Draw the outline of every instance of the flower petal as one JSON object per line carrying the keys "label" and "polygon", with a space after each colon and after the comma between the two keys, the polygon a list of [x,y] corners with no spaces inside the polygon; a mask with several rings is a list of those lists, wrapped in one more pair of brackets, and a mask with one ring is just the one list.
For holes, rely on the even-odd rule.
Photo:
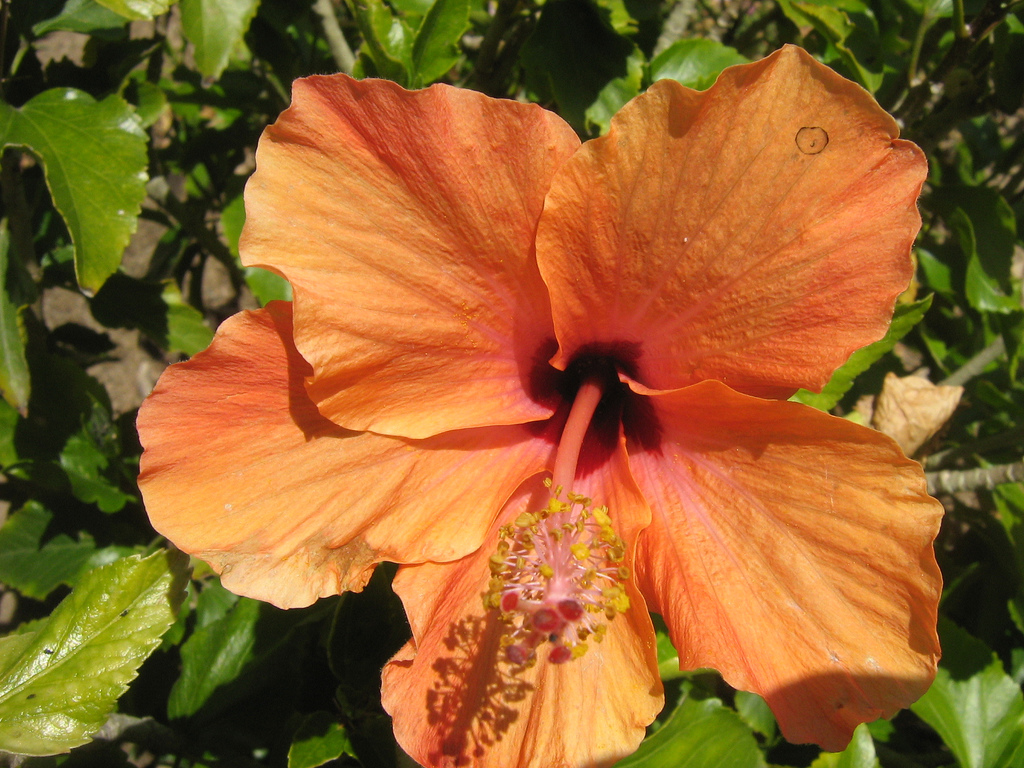
{"label": "flower petal", "polygon": [[[495,611],[485,611],[481,598],[489,582],[488,558],[494,551],[487,547],[456,563],[415,565],[400,568],[393,585],[406,607],[415,638],[384,668],[382,693],[384,708],[393,716],[396,739],[415,760],[428,767],[493,766],[501,768],[607,766],[634,750],[663,704],[662,686],[658,677],[654,634],[642,596],[629,584],[630,609],[610,623],[603,643],[593,645],[583,657],[557,666],[548,662],[542,648],[536,666],[525,671],[507,664],[498,644],[504,627]],[[613,509],[639,506],[630,519],[641,517],[647,509],[628,475],[622,451],[603,473],[594,474],[576,489]],[[526,485],[503,512],[501,523],[507,523],[526,510],[545,506],[549,492],[536,481]],[[497,546],[497,525],[489,539]]]}
{"label": "flower petal", "polygon": [[653,608],[664,615],[684,668],[714,667],[736,688],[755,691],[767,699],[787,740],[816,743],[833,752],[844,748],[857,724],[891,714],[922,696],[933,678],[939,653],[935,619],[942,582],[931,547],[943,513],[939,503],[927,496],[921,466],[904,458],[892,440],[874,431],[794,403],[759,400],[736,393],[715,381],[652,397],[660,432],[660,445],[629,445],[631,470],[652,509],[652,524],[641,533],[637,554],[637,582]]}
{"label": "flower petal", "polygon": [[305,394],[303,383],[309,367],[292,346],[290,304],[275,302],[263,310],[238,314],[224,322],[210,348],[188,361],[168,368],[139,412],[138,430],[145,449],[139,482],[153,526],[180,548],[209,562],[233,591],[286,607],[306,606],[319,597],[362,588],[377,561],[454,560],[480,547],[496,513],[521,481],[551,464],[551,441],[540,429],[501,427],[452,433],[419,442],[346,431],[321,416]]}
{"label": "flower petal", "polygon": [[307,390],[325,416],[345,427],[417,438],[459,428],[546,419],[553,409],[530,398],[530,373],[550,357],[553,336],[547,293],[537,271],[533,250],[536,225],[553,172],[580,144],[566,123],[540,108],[441,85],[413,93],[381,80],[358,81],[339,75],[295,81],[292,106],[263,134],[257,154],[257,170],[246,188],[247,219],[241,245],[243,262],[275,269],[291,281],[295,295],[295,344],[314,370]]}
{"label": "flower petal", "polygon": [[654,389],[672,389],[714,378],[748,394],[787,397],[797,388],[819,389],[852,352],[885,334],[895,299],[912,276],[910,249],[921,222],[915,203],[928,169],[922,152],[910,142],[896,140],[897,125],[864,90],[835,74],[798,48],[788,47],[759,62],[725,70],[710,91],[698,92],[661,80],[619,112],[608,136],[588,143],[556,175],[538,230],[537,258],[550,290],[559,352],[555,365],[565,367],[582,347],[634,351],[637,380]]}

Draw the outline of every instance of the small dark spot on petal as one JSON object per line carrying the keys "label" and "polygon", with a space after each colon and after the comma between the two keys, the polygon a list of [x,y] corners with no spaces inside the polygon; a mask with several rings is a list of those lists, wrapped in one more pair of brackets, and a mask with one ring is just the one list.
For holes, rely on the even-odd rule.
{"label": "small dark spot on petal", "polygon": [[817,154],[824,150],[829,141],[828,135],[821,127],[803,127],[796,134],[795,140],[799,150],[805,154]]}

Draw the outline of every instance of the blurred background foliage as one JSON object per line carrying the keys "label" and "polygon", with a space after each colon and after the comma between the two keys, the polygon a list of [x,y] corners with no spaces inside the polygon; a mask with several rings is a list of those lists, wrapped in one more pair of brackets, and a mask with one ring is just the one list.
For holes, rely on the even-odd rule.
{"label": "blurred background foliage", "polygon": [[855,355],[822,394],[798,392],[797,399],[889,432],[922,463],[948,514],[936,547],[946,580],[941,627],[945,656],[935,685],[912,709],[862,728],[842,755],[785,743],[761,698],[729,689],[713,672],[678,673],[671,643],[659,634],[668,705],[639,752],[621,766],[896,768],[1024,766],[1024,390],[1019,363],[1024,352],[1024,248],[1017,224],[1024,214],[1024,3],[995,0],[156,0],[7,0],[0,3],[0,193],[0,468],[0,763],[44,766],[358,765],[379,768],[406,765],[379,702],[379,669],[409,633],[383,567],[366,590],[287,613],[226,592],[208,568],[169,551],[148,524],[135,483],[140,449],[134,427],[135,411],[165,366],[203,349],[224,317],[286,295],[289,287],[273,274],[240,266],[236,245],[244,218],[242,193],[259,133],[287,105],[294,78],[338,70],[419,87],[438,81],[542,104],[562,115],[585,138],[603,133],[616,109],[661,77],[703,90],[726,68],[794,42],[869,90],[929,156],[932,171],[921,201],[924,224],[915,252],[919,268],[886,338]]}

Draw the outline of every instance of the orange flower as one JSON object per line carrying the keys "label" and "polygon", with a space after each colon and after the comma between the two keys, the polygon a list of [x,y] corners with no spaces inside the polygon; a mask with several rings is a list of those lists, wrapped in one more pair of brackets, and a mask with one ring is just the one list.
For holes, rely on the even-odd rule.
{"label": "orange flower", "polygon": [[925,159],[867,93],[790,46],[757,63],[729,69],[703,94],[663,80],[620,110],[607,136],[581,145],[566,123],[539,108],[442,86],[409,93],[389,82],[318,76],[295,83],[293,104],[263,136],[247,193],[243,261],[278,271],[292,283],[295,299],[228,319],[207,351],[167,371],[139,415],[144,454],[140,482],[154,526],[181,548],[211,563],[230,590],[288,607],[363,586],[381,560],[402,563],[393,585],[406,607],[414,638],[383,670],[383,699],[402,747],[425,766],[605,766],[635,748],[663,704],[648,607],[664,615],[684,668],[714,667],[734,686],[764,695],[788,739],[840,750],[858,723],[893,714],[927,690],[939,652],[935,629],[940,580],[931,546],[942,510],[926,493],[921,469],[881,434],[785,400],[799,387],[820,388],[852,351],[880,337],[912,269],[909,252],[920,223],[915,203],[926,173]]}

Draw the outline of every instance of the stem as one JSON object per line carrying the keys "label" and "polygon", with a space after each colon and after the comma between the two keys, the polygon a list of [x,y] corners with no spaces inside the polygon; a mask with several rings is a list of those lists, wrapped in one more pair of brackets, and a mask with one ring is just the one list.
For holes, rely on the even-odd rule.
{"label": "stem", "polygon": [[928,111],[926,107],[934,102],[945,92],[946,78],[958,67],[965,63],[977,43],[1010,12],[1010,6],[1005,5],[1001,0],[986,0],[985,5],[966,27],[967,36],[956,36],[953,43],[941,61],[933,71],[924,75],[917,84],[910,89],[894,113],[895,117],[907,127],[906,138],[915,139],[911,129],[918,116]]}
{"label": "stem", "polygon": [[982,489],[992,490],[995,486],[1006,483],[1024,481],[1024,461],[1013,463],[969,470],[946,470],[926,474],[929,494],[935,495]]}
{"label": "stem", "polygon": [[988,452],[1019,445],[1024,437],[1024,424],[1009,430],[959,446],[947,449],[928,456],[924,466],[929,470],[937,470],[952,459],[973,455],[982,455]]}
{"label": "stem", "polygon": [[1000,335],[987,347],[970,359],[960,368],[940,383],[940,385],[951,386],[962,386],[983,371],[985,367],[1006,353],[1004,338]]}
{"label": "stem", "polygon": [[924,39],[931,20],[926,12],[922,16],[915,35],[910,61],[907,71],[907,78],[908,86],[912,87],[917,84],[917,71]]}
{"label": "stem", "polygon": [[571,487],[576,473],[576,469],[583,442],[594,414],[605,392],[606,386],[606,376],[599,375],[590,377],[583,381],[577,393],[562,433],[555,459],[552,480],[552,489],[554,493],[560,488],[567,493],[571,491]]}
{"label": "stem", "polygon": [[969,38],[971,33],[965,22],[964,9],[963,0],[953,0],[953,23],[955,36],[959,38]]}
{"label": "stem", "polygon": [[355,62],[355,57],[342,32],[331,0],[316,0],[312,7],[313,11],[319,16],[326,40],[328,44],[335,62],[341,72],[351,75]]}
{"label": "stem", "polygon": [[9,4],[8,0],[0,0],[0,98],[6,99],[5,88],[7,78],[6,65],[6,43],[9,19]]}

